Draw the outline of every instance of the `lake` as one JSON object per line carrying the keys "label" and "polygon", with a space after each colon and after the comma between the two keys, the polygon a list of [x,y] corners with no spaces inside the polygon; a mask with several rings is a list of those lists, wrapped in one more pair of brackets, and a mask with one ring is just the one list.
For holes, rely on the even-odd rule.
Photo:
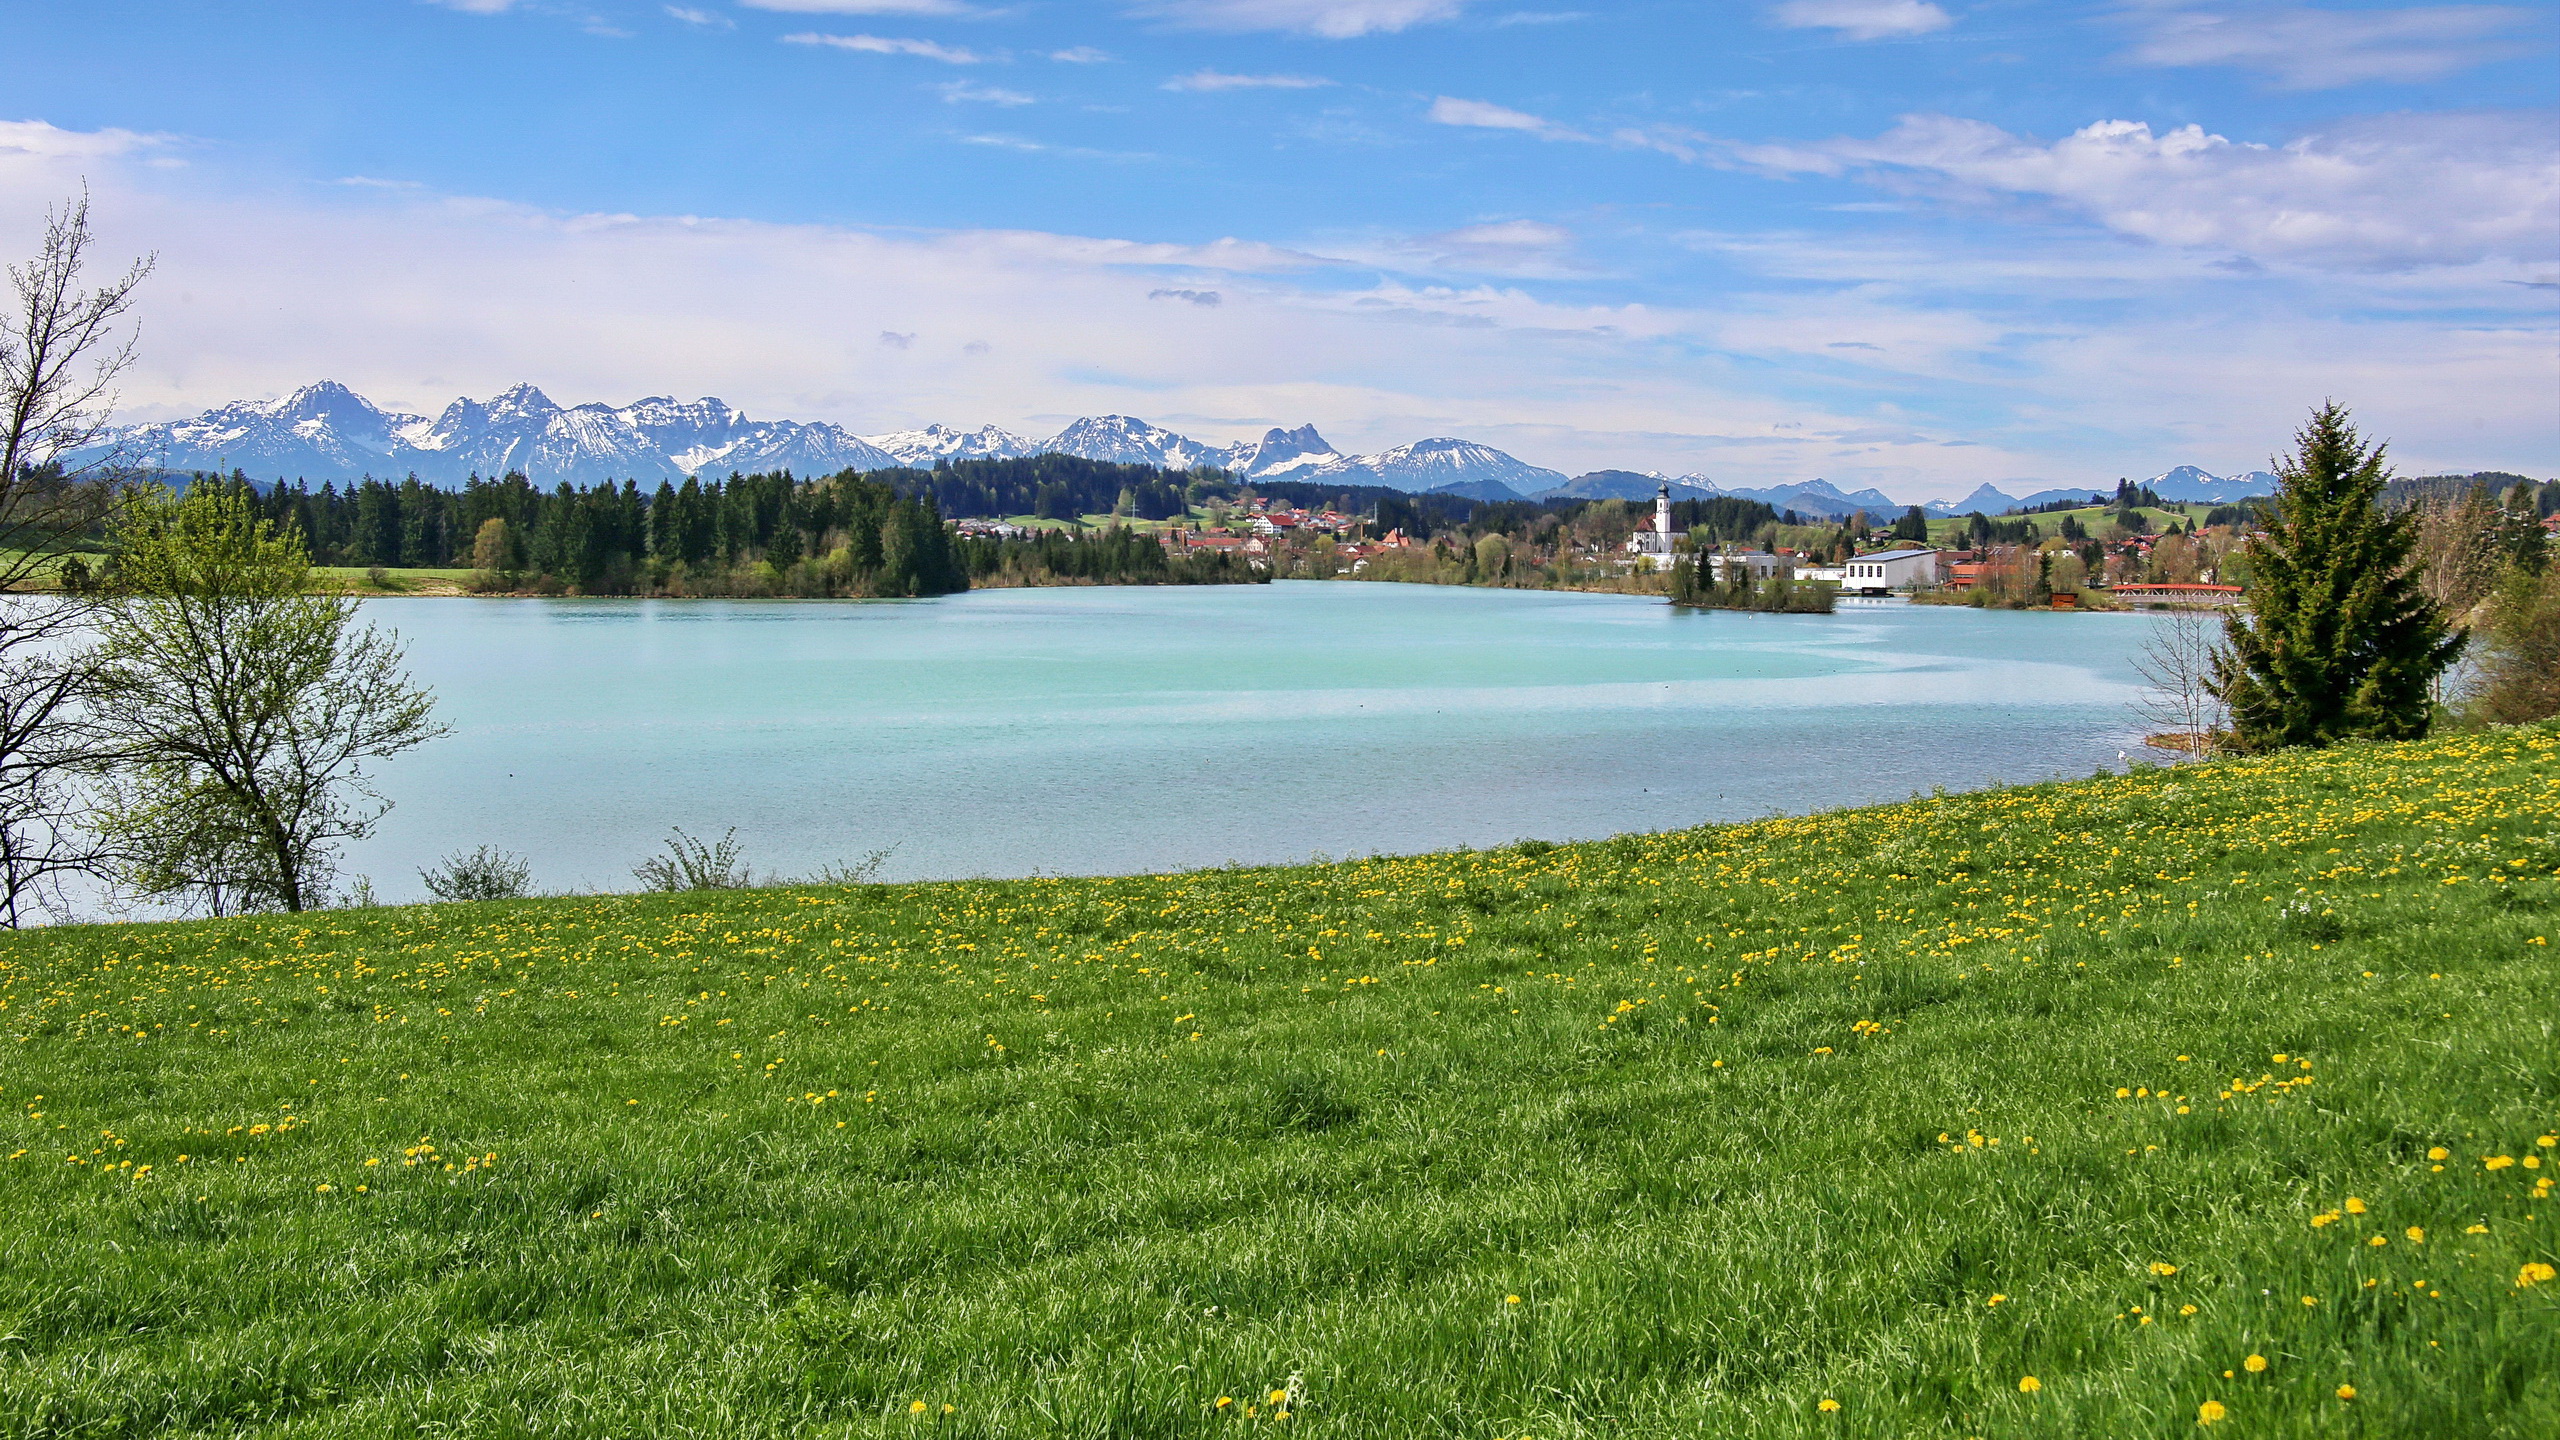
{"label": "lake", "polygon": [[1000,590],[909,603],[395,599],[367,603],[366,618],[396,628],[453,734],[381,767],[379,785],[397,806],[347,861],[387,900],[422,898],[418,868],[483,842],[528,855],[543,889],[620,889],[673,825],[712,839],[733,826],[756,868],[796,874],[894,846],[884,879],[1132,872],[1591,837],[1904,798],[1915,792],[2086,774],[2139,749],[2131,661],[2152,621],[2143,615],[2021,613],[1850,601],[1831,617],[1685,612],[1639,597],[1341,582],[1259,586]]}

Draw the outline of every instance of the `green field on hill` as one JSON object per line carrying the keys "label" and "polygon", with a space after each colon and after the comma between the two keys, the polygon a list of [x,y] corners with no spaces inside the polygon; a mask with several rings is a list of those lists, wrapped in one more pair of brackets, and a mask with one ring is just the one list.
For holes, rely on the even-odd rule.
{"label": "green field on hill", "polygon": [[2560,728],[2173,768],[1596,843],[1161,876],[584,897],[11,934],[0,952],[0,1435],[582,1435],[1659,1437],[1682,1436],[2548,1436],[2560,1433],[2560,1001]]}
{"label": "green field on hill", "polygon": [[[2013,522],[2021,518],[2032,520],[2044,536],[2059,535],[2062,521],[2067,515],[2091,535],[2104,537],[2113,529],[2118,513],[2112,506],[2089,506],[2067,511],[2042,512],[2021,517],[2012,513],[1998,518]],[[2173,521],[2200,528],[2217,506],[2207,503],[2185,503],[2176,505],[2135,507],[2148,533],[2159,533]],[[1971,521],[1969,516],[1932,517],[1929,522],[1930,544],[1960,548],[1965,543]]]}

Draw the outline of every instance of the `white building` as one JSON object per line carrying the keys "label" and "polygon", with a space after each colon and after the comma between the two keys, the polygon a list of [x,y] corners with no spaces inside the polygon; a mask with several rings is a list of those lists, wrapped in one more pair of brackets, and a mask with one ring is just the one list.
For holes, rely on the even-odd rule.
{"label": "white building", "polygon": [[1773,553],[1744,551],[1737,553],[1718,553],[1707,557],[1712,579],[1719,584],[1730,584],[1746,575],[1752,583],[1757,584],[1779,573],[1785,564],[1783,558]]}
{"label": "white building", "polygon": [[1651,568],[1668,569],[1672,564],[1677,544],[1686,534],[1672,529],[1671,503],[1666,482],[1658,490],[1654,514],[1650,526],[1639,526],[1625,545],[1625,552],[1641,566],[1650,561]]}
{"label": "white building", "polygon": [[1877,595],[1935,585],[1938,581],[1938,551],[1925,548],[1902,548],[1853,557],[1843,564],[1842,588],[1845,593]]}

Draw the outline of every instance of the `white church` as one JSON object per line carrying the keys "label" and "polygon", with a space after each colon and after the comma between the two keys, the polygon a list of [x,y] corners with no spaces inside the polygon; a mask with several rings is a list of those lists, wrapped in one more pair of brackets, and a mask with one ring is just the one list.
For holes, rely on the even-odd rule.
{"label": "white church", "polygon": [[1673,562],[1676,546],[1687,534],[1673,530],[1672,504],[1666,483],[1659,488],[1650,526],[1639,526],[1626,543],[1625,550],[1640,566],[1650,561],[1650,568],[1668,569]]}

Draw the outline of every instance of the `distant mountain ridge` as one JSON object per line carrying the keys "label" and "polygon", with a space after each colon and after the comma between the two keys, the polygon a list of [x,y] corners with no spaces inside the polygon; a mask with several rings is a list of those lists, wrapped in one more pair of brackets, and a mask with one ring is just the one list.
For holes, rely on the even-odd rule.
{"label": "distant mountain ridge", "polygon": [[[231,402],[187,419],[122,427],[74,462],[114,455],[126,463],[177,471],[244,471],[257,478],[345,481],[410,475],[443,487],[519,471],[539,484],[680,480],[689,476],[789,469],[805,475],[1052,454],[1181,470],[1212,466],[1243,478],[1386,487],[1488,500],[1581,498],[1648,501],[1667,483],[1675,499],[1744,497],[1811,518],[1890,517],[1906,507],[1873,488],[1845,492],[1822,478],[1765,488],[1726,487],[1698,473],[1672,478],[1626,470],[1601,470],[1570,477],[1461,437],[1431,437],[1369,455],[1341,454],[1311,424],[1228,445],[1200,441],[1125,415],[1083,417],[1043,440],[989,426],[964,431],[939,425],[865,436],[833,423],[752,419],[715,398],[650,397],[625,405],[560,406],[532,384],[518,384],[485,401],[457,397],[433,417],[384,410],[342,384],[322,380],[276,400]],[[2165,500],[2219,502],[2272,492],[2275,477],[2259,470],[2221,478],[2190,465],[2144,481]],[[1995,513],[2114,488],[2046,490],[2015,498],[1986,483],[1962,501],[1927,503],[1929,514]]]}

